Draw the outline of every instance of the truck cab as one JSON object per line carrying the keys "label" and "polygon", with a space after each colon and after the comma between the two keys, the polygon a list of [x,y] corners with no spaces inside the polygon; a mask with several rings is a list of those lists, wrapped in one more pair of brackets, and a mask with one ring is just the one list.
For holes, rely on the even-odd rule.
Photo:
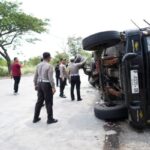
{"label": "truck cab", "polygon": [[138,30],[130,30],[121,32],[115,31],[110,31],[100,32],[89,36],[84,39],[82,43],[83,45],[83,49],[93,51],[97,57],[94,63],[99,63],[98,67],[99,71],[98,75],[100,91],[102,99],[97,102],[94,109],[95,115],[97,117],[100,119],[109,120],[116,120],[124,118],[128,118],[131,125],[138,128],[144,128],[150,124],[150,32],[149,28],[145,28]]}

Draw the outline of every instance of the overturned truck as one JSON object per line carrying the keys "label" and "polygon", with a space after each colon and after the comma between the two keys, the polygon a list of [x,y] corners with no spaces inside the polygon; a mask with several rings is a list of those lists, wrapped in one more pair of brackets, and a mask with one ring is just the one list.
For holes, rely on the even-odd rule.
{"label": "overturned truck", "polygon": [[[101,97],[103,101],[97,102],[94,109],[95,116],[101,119],[108,120],[116,120],[124,118],[128,118],[130,124],[134,126],[134,127],[143,128],[150,125],[150,32],[149,28],[146,28],[138,30],[133,30],[121,32],[113,31],[107,31],[94,34],[87,37],[82,41],[84,51],[85,50],[94,51],[94,59],[96,71],[97,73],[94,77],[98,78],[97,83],[101,92]],[[91,73],[92,72],[85,71],[92,79]]]}

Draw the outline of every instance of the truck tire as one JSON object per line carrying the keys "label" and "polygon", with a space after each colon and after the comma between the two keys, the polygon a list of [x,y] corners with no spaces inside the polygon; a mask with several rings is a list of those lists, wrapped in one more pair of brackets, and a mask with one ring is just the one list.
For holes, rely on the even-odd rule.
{"label": "truck tire", "polygon": [[103,32],[100,32],[89,36],[83,39],[82,43],[84,51],[85,50],[100,50],[102,47],[102,49],[105,48],[110,47],[114,45],[115,45],[121,41],[120,37],[120,33],[116,31],[107,31]]}
{"label": "truck tire", "polygon": [[80,54],[79,55],[78,53],[75,57],[74,63],[75,61],[75,63],[79,63],[85,60],[84,59]]}
{"label": "truck tire", "polygon": [[113,106],[107,106],[104,104],[96,104],[94,108],[94,112],[96,117],[103,120],[115,120],[124,119],[128,117],[128,112],[127,108],[125,104],[120,104]]}

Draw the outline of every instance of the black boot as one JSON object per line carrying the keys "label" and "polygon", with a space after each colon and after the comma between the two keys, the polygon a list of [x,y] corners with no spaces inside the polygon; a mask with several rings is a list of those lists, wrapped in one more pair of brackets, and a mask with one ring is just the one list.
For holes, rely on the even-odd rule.
{"label": "black boot", "polygon": [[51,119],[49,119],[47,120],[47,124],[50,124],[58,122],[58,120],[53,118]]}
{"label": "black boot", "polygon": [[36,123],[40,121],[41,119],[39,116],[38,118],[34,118],[33,121],[33,123]]}
{"label": "black boot", "polygon": [[80,98],[76,101],[82,101],[82,98]]}

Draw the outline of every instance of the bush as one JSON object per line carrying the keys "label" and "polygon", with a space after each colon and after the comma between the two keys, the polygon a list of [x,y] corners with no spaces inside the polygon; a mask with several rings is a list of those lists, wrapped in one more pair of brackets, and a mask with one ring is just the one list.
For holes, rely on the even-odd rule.
{"label": "bush", "polygon": [[9,75],[7,67],[4,67],[0,66],[0,77],[8,76]]}
{"label": "bush", "polygon": [[27,62],[26,64],[29,66],[35,66],[41,61],[41,57],[32,57],[34,58],[30,58]]}
{"label": "bush", "polygon": [[0,66],[7,66],[7,63],[5,59],[4,61],[4,59],[0,57]]}
{"label": "bush", "polygon": [[22,69],[22,74],[30,74],[35,72],[35,67],[31,66],[24,66]]}

